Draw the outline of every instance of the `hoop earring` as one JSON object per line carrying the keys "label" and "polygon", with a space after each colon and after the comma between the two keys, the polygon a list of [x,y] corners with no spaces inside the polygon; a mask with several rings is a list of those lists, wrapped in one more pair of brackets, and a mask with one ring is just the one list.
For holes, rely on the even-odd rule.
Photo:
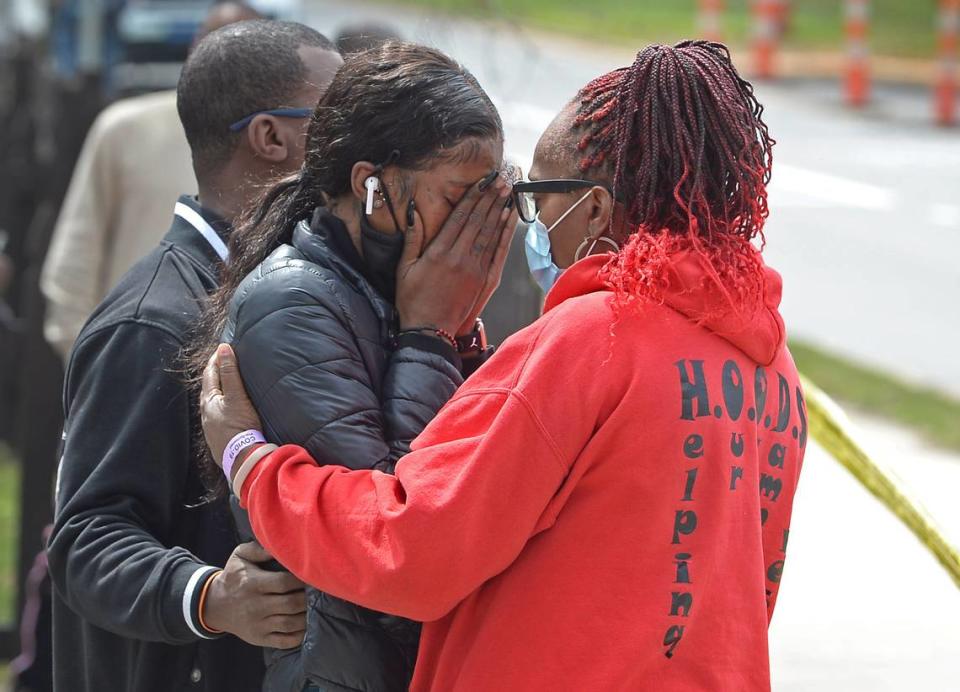
{"label": "hoop earring", "polygon": [[[598,236],[592,243],[584,256],[589,256],[595,248],[597,243],[602,241],[609,244],[613,248],[610,252],[617,253],[621,250],[619,246],[613,239],[603,236]],[[574,261],[578,261],[583,258],[580,254],[590,241],[589,235],[587,236],[576,250],[575,254]]]}

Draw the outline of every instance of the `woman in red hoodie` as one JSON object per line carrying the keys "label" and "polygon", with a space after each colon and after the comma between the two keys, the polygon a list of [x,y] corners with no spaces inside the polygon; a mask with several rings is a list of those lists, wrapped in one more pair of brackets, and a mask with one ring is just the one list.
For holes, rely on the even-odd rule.
{"label": "woman in red hoodie", "polygon": [[[594,79],[557,117],[539,141],[529,181],[513,190],[528,231],[528,258],[535,277],[548,291],[543,317],[513,337],[461,387],[396,466],[396,475],[318,465],[300,447],[249,447],[233,468],[233,483],[265,548],[304,581],[346,600],[425,622],[413,690],[460,690],[764,690],[769,689],[767,630],[782,575],[792,504],[807,436],[804,402],[779,312],[781,277],[765,266],[752,241],[762,240],[773,143],[750,85],[737,74],[723,45],[699,41],[643,49],[631,66]],[[232,435],[257,424],[228,347],[207,370],[203,402],[206,432],[217,459]]]}

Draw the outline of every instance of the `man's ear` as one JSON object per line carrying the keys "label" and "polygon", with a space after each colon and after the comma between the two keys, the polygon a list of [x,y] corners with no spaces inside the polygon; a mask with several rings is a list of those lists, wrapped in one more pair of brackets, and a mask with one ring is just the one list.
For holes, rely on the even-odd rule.
{"label": "man's ear", "polygon": [[246,129],[247,141],[251,150],[256,157],[272,164],[281,164],[285,162],[293,149],[293,143],[288,140],[291,135],[289,129],[282,127],[278,117],[265,114],[260,114],[254,117]]}
{"label": "man's ear", "polygon": [[591,189],[591,195],[584,203],[589,205],[588,209],[587,234],[590,238],[596,239],[609,230],[611,218],[614,211],[614,201],[610,192],[602,186],[596,186]]}

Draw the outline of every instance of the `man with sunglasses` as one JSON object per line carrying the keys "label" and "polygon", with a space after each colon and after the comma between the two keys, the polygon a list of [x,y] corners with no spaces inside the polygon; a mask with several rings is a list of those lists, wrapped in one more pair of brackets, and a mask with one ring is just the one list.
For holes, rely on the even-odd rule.
{"label": "man with sunglasses", "polygon": [[210,498],[198,468],[196,407],[183,379],[181,352],[208,295],[217,287],[234,221],[269,181],[301,168],[307,119],[342,60],[328,39],[301,24],[257,20],[237,23],[214,32],[199,42],[182,70],[176,104],[190,148],[200,195],[176,201],[172,226],[160,245],[131,269],[96,310],[79,335],[67,368],[64,398],[66,421],[58,484],[55,525],[48,552],[54,587],[54,683],[57,690],[258,690],[263,674],[261,651],[248,645],[287,648],[299,645],[303,637],[305,602],[302,584],[291,575],[262,568],[270,556],[254,543],[239,545],[225,498]]}

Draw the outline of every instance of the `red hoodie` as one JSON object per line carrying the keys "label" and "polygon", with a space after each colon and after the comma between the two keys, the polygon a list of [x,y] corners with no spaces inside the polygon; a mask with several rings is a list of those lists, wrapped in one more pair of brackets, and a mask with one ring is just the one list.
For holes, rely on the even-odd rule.
{"label": "red hoodie", "polygon": [[[605,258],[590,257],[568,268],[548,297],[543,318],[510,339],[454,396],[396,467],[396,476],[332,466],[318,467],[300,447],[284,446],[256,466],[241,490],[262,544],[298,577],[324,591],[374,609],[425,621],[412,690],[768,690],[767,629],[783,567],[791,509],[807,434],[803,398],[778,311],[780,276],[767,268],[763,310],[750,321],[717,312],[719,293],[702,287],[703,271],[693,254],[676,255],[664,305],[617,309],[598,274]],[[705,309],[714,315],[700,326]]]}

